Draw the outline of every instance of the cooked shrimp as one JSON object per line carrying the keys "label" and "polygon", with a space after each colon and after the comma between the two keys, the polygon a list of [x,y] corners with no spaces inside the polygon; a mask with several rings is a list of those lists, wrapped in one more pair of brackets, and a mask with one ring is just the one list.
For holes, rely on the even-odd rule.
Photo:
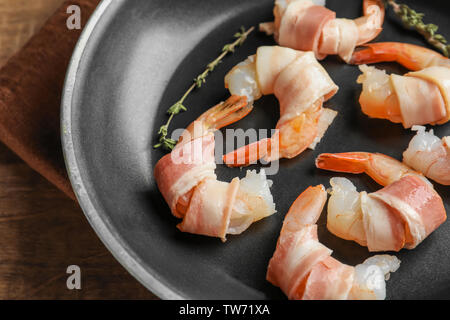
{"label": "cooked shrimp", "polygon": [[404,76],[394,75],[387,75],[385,71],[379,70],[373,67],[363,65],[359,67],[363,73],[357,80],[363,87],[359,101],[363,112],[370,117],[390,120],[395,123],[401,123],[405,128],[409,128],[415,125],[436,124],[443,124],[450,120],[450,74],[450,69],[443,67],[430,67],[421,71],[408,73]]}
{"label": "cooked shrimp", "polygon": [[342,19],[336,19],[336,13],[324,7],[324,2],[304,0],[275,0],[274,13],[275,21],[260,24],[260,30],[265,32],[269,35],[274,34],[275,40],[282,46],[288,47],[293,49],[307,51],[313,51],[318,59],[322,59],[329,55],[338,55],[348,63],[356,46],[366,43],[372,40],[381,32],[385,11],[383,1],[379,0],[363,0],[363,7],[364,15],[356,20]]}
{"label": "cooked shrimp", "polygon": [[415,126],[411,129],[418,132],[416,135],[411,141],[408,148],[403,154],[403,162],[418,171],[422,173],[427,177],[443,185],[450,185],[450,137],[448,136],[440,139],[434,135],[433,130],[426,132],[426,128],[421,126]]}
{"label": "cooked shrimp", "polygon": [[270,189],[272,182],[267,180],[263,169],[258,175],[255,171],[248,171],[244,179],[234,178],[230,183],[218,181],[215,174],[214,139],[213,131],[225,125],[238,120],[248,113],[249,107],[245,97],[232,96],[225,102],[221,103],[207,111],[185,130],[173,151],[159,160],[154,169],[154,174],[158,187],[169,206],[174,216],[184,219],[178,226],[181,231],[221,238],[224,242],[227,234],[240,234],[254,222],[271,215],[276,212]]}
{"label": "cooked shrimp", "polygon": [[200,116],[186,128],[178,140],[178,144],[190,141],[208,134],[237,121],[245,117],[253,109],[253,104],[248,102],[246,96],[231,95],[225,102],[222,102],[209,109]]}
{"label": "cooked shrimp", "polygon": [[316,161],[316,167],[333,171],[351,173],[365,173],[385,187],[375,193],[358,192],[351,182],[344,178],[333,178],[330,182],[332,186],[331,197],[328,206],[328,217],[327,226],[330,231],[337,236],[347,240],[351,240],[368,247],[369,251],[398,251],[403,248],[413,249],[446,220],[446,214],[442,199],[437,193],[429,181],[419,173],[411,169],[399,161],[384,155],[361,152],[353,152],[338,154],[320,154]]}
{"label": "cooked shrimp", "polygon": [[411,72],[403,76],[393,74],[388,76],[385,71],[363,65],[359,67],[363,74],[356,81],[364,86],[359,100],[363,112],[369,116],[375,118],[387,119],[395,123],[402,123],[405,128],[409,128],[414,125],[437,124],[443,124],[450,120],[450,60],[431,50],[418,46],[402,43],[388,42],[384,43],[365,44],[365,49],[354,52],[351,63],[360,64],[388,61],[395,61],[412,70],[421,70],[415,72]]}
{"label": "cooked shrimp", "polygon": [[373,43],[365,44],[362,49],[354,52],[350,62],[352,64],[369,64],[383,62],[397,62],[410,70],[417,71],[433,66],[446,67],[450,67],[450,59],[433,50],[420,46],[411,44],[395,42],[382,42],[378,43]]}
{"label": "cooked shrimp", "polygon": [[333,171],[358,174],[361,173],[365,173],[382,186],[386,186],[398,180],[407,175],[415,175],[420,176],[422,175],[401,162],[393,158],[379,153],[357,152],[351,152],[347,153],[338,153],[334,154],[330,153],[325,153],[318,156],[316,160],[316,164],[317,168]]}
{"label": "cooked shrimp", "polygon": [[329,99],[337,92],[338,88],[315,58],[312,52],[303,52],[276,46],[271,47],[267,46],[258,48],[257,53],[233,68],[225,77],[225,84],[232,95],[246,96],[250,105],[263,95],[274,94],[280,101],[280,118],[277,124],[278,133],[270,138],[262,140],[241,148],[224,156],[224,161],[227,165],[234,166],[248,165],[262,158],[271,161],[281,158],[293,158],[309,147],[313,148],[318,143],[333,120],[337,113],[332,110],[322,108],[323,102]]}
{"label": "cooked shrimp", "polygon": [[315,187],[309,187],[293,203],[285,218],[273,257],[270,259],[266,279],[274,285],[280,287],[289,299],[321,300],[368,299],[385,299],[386,293],[385,281],[389,276],[390,272],[394,272],[400,267],[400,261],[394,256],[380,255],[369,258],[361,264],[354,267],[346,265],[331,257],[332,251],[319,242],[317,232],[317,222],[327,199],[327,194],[323,186],[319,185]]}

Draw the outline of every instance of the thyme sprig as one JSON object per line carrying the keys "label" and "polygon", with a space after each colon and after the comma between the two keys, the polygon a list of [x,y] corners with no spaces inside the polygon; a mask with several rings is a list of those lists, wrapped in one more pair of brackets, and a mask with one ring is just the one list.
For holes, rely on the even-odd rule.
{"label": "thyme sprig", "polygon": [[207,65],[205,70],[195,78],[194,77],[193,83],[179,100],[172,105],[166,112],[170,115],[165,125],[161,126],[158,132],[159,137],[158,142],[153,148],[163,148],[170,151],[174,148],[177,142],[172,139],[167,137],[169,126],[174,116],[183,111],[188,111],[184,103],[184,102],[187,97],[194,89],[199,88],[206,82],[206,78],[222,61],[225,56],[230,53],[234,53],[235,49],[243,44],[249,35],[254,30],[254,26],[247,30],[243,27],[241,27],[239,32],[234,34],[235,41],[225,45],[222,49],[221,54],[214,60]]}
{"label": "thyme sprig", "polygon": [[404,4],[399,4],[394,0],[387,0],[387,5],[391,6],[394,12],[402,21],[405,27],[415,30],[423,36],[427,41],[429,43],[438,50],[442,52],[446,57],[449,57],[450,49],[450,45],[447,44],[447,41],[443,35],[437,33],[438,29],[438,26],[434,24],[426,24],[422,21],[425,14],[417,12],[408,6]]}

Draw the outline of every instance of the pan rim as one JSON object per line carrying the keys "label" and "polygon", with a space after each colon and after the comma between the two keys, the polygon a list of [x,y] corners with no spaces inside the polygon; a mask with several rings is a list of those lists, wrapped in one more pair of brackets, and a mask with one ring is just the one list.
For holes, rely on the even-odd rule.
{"label": "pan rim", "polygon": [[79,166],[73,143],[73,137],[75,133],[72,130],[72,111],[73,107],[72,103],[77,80],[79,67],[82,62],[82,58],[85,50],[98,23],[102,18],[107,10],[113,2],[113,0],[102,0],[92,14],[84,28],[72,54],[66,74],[61,103],[61,137],[63,153],[67,171],[73,189],[80,206],[89,223],[96,233],[102,242],[120,264],[136,279],[145,287],[154,294],[163,299],[177,300],[186,298],[168,286],[156,276],[143,267],[137,258],[133,256],[132,251],[108,225],[103,219],[96,209],[84,183],[82,177],[82,170]]}

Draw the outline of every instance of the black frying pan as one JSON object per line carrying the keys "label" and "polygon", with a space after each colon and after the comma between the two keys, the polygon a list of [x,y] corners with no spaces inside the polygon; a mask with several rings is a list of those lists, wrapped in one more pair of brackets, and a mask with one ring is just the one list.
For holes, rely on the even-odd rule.
{"label": "black frying pan", "polygon": [[[283,293],[265,280],[267,264],[273,253],[285,213],[297,195],[310,185],[325,184],[336,174],[315,169],[313,160],[321,152],[363,151],[381,152],[399,159],[414,133],[388,121],[370,119],[361,113],[357,100],[361,88],[355,82],[359,72],[356,67],[343,64],[335,57],[326,58],[322,63],[341,90],[326,106],[339,111],[339,115],[315,151],[306,151],[293,160],[282,160],[279,174],[270,178],[275,182],[272,190],[278,213],[255,224],[241,236],[230,236],[224,245],[219,239],[181,233],[175,227],[179,221],[171,216],[169,209],[156,187],[152,174],[153,168],[165,152],[152,149],[158,127],[167,120],[165,110],[183,94],[193,79],[232,37],[242,24],[247,27],[272,19],[273,0],[179,0],[104,0],[88,24],[74,53],[67,77],[62,108],[63,141],[67,164],[73,186],[86,216],[105,244],[119,261],[143,284],[162,298],[241,299],[285,298]],[[401,267],[387,283],[387,298],[394,299],[450,298],[450,223],[446,222],[414,251],[402,250],[398,255],[402,262]],[[208,78],[206,84],[187,99],[188,111],[176,117],[171,128],[183,128],[209,107],[226,98],[228,94],[223,84],[224,75],[233,66],[255,52],[258,46],[275,44],[270,37],[255,31],[235,54],[227,58]],[[324,213],[319,224],[319,237],[323,243],[334,250],[333,256],[345,263],[353,265],[360,263],[370,255],[366,249],[354,243],[337,238],[326,231]],[[270,95],[256,102],[254,112],[229,128],[274,128],[278,117],[278,102]],[[427,14],[426,20],[438,24],[442,33],[450,37],[449,15],[450,3],[442,1],[402,1]],[[424,45],[422,38],[413,32],[405,31],[390,12],[386,18],[383,32],[377,41],[401,41]],[[338,17],[357,18],[362,11],[362,0],[328,0],[328,7],[337,12]],[[381,188],[364,175],[342,175],[351,179],[359,188],[374,191]],[[219,179],[229,181],[236,176],[242,177],[246,171],[218,166]],[[449,210],[450,196],[448,187],[436,186]],[[450,124],[435,127],[436,135],[450,135]],[[388,71],[400,73],[406,71],[394,64],[382,64]]]}

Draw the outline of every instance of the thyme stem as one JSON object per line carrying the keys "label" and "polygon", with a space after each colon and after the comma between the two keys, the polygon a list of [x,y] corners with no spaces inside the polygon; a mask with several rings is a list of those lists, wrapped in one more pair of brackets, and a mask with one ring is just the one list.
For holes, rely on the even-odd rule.
{"label": "thyme stem", "polygon": [[242,45],[245,41],[250,33],[254,30],[254,26],[247,30],[242,26],[239,33],[234,34],[235,41],[225,45],[222,49],[221,54],[214,60],[207,65],[205,70],[193,80],[193,83],[178,101],[171,106],[166,112],[170,115],[165,125],[161,126],[158,132],[159,138],[158,143],[153,148],[163,148],[170,151],[174,148],[177,142],[174,140],[167,137],[168,133],[168,129],[173,117],[182,111],[187,111],[187,109],[184,105],[184,101],[193,90],[197,88],[201,88],[202,84],[206,82],[206,78],[222,61],[225,56],[230,53],[233,53],[237,47]]}
{"label": "thyme stem", "polygon": [[438,26],[434,24],[425,24],[423,21],[424,14],[417,12],[406,5],[402,4],[398,4],[395,0],[387,0],[386,3],[391,6],[395,14],[401,19],[404,26],[410,29],[414,29],[424,37],[427,41],[429,43],[438,50],[442,52],[446,57],[449,57],[450,49],[450,45],[447,44],[447,41],[443,35],[437,34]]}

